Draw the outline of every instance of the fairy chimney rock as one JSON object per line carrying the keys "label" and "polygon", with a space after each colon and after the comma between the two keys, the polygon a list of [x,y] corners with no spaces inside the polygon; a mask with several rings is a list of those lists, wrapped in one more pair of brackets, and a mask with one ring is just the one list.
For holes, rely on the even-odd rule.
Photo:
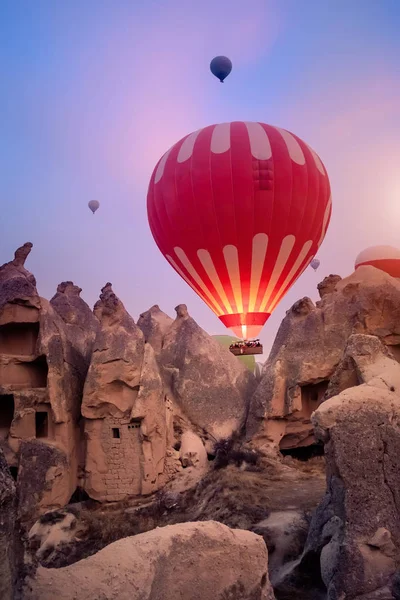
{"label": "fairy chimney rock", "polygon": [[33,246],[29,241],[15,251],[13,260],[0,266],[0,308],[8,303],[25,304],[31,306],[37,306],[37,300],[32,300],[38,296],[35,277],[24,266],[27,258]]}
{"label": "fairy chimney rock", "polygon": [[181,304],[174,308],[177,314],[177,319],[186,319],[190,317],[190,316],[188,312],[187,307],[185,304]]}
{"label": "fairy chimney rock", "polygon": [[324,278],[323,281],[318,284],[317,288],[321,299],[325,296],[335,291],[337,284],[343,279],[338,275],[331,274]]}
{"label": "fairy chimney rock", "polygon": [[126,310],[123,304],[113,291],[111,283],[107,283],[101,290],[100,299],[95,305],[94,312],[100,323],[95,339],[92,357],[84,389],[82,412],[85,417],[92,419],[102,418],[106,416],[127,414],[131,411],[139,389],[140,377],[144,354],[144,335]]}
{"label": "fairy chimney rock", "polygon": [[142,331],[146,342],[151,344],[156,354],[158,354],[161,350],[164,336],[173,323],[173,319],[161,310],[158,305],[154,305],[147,311],[141,314],[137,324]]}
{"label": "fairy chimney rock", "polygon": [[177,317],[165,335],[159,359],[163,374],[176,402],[191,421],[215,438],[228,437],[241,428],[247,413],[249,400],[256,386],[255,377],[244,365],[216,340],[203,330],[189,314],[186,305],[182,304],[176,307]]}

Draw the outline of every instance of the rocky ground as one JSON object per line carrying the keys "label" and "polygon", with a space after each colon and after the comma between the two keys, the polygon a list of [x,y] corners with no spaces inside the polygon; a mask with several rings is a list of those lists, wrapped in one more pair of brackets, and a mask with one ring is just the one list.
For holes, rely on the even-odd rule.
{"label": "rocky ground", "polygon": [[[263,537],[269,551],[270,571],[271,578],[285,564],[299,556],[305,543],[312,513],[320,502],[325,492],[325,468],[323,456],[315,458],[306,463],[291,459],[274,459],[257,456],[256,463],[250,464],[243,461],[237,465],[237,450],[232,461],[230,456],[217,459],[203,479],[192,488],[181,492],[175,490],[173,485],[149,499],[111,503],[104,505],[92,501],[75,504],[41,517],[30,532],[28,560],[48,568],[63,568],[95,554],[113,542],[170,525],[177,525],[186,522],[220,522],[235,530],[250,530]],[[33,585],[33,592],[26,592],[28,598],[47,598],[52,580],[47,577],[47,570],[39,572],[39,582]],[[227,595],[226,600],[243,597]]]}
{"label": "rocky ground", "polygon": [[232,464],[219,468],[213,466],[201,481],[192,488],[182,492],[176,491],[172,485],[150,498],[103,504],[90,501],[70,505],[63,510],[43,515],[31,533],[30,548],[37,556],[41,564],[48,567],[60,567],[71,564],[96,552],[108,544],[125,537],[148,531],[157,527],[189,521],[201,521],[212,520],[220,522],[232,528],[253,529],[275,512],[299,513],[309,520],[312,512],[321,500],[326,488],[323,456],[306,463],[286,458],[283,462],[260,457],[255,466],[243,463],[239,466]]}

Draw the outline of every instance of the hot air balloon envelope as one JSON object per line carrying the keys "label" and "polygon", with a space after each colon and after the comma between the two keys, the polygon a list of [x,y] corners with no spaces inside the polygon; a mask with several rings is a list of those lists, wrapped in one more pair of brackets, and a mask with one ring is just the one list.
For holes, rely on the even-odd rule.
{"label": "hot air balloon envelope", "polygon": [[319,268],[320,264],[320,260],[318,258],[314,258],[311,262],[310,265],[315,271]]}
{"label": "hot air balloon envelope", "polygon": [[210,69],[213,75],[219,79],[222,84],[225,79],[230,73],[232,69],[232,64],[231,60],[227,57],[223,56],[217,56],[211,61],[210,65]]}
{"label": "hot air balloon envelope", "polygon": [[88,206],[92,212],[94,214],[98,209],[100,205],[100,203],[96,200],[92,200],[88,202]]}
{"label": "hot air balloon envelope", "polygon": [[396,278],[400,278],[400,250],[390,246],[375,246],[366,249],[358,255],[355,261],[355,270],[359,267],[369,265],[381,270]]}
{"label": "hot air balloon envelope", "polygon": [[255,338],[279,302],[315,256],[325,236],[331,213],[331,200],[329,179],[321,160],[305,142],[285,130],[261,123],[249,122],[234,122],[214,125],[199,130],[178,141],[160,160],[155,168],[149,185],[147,206],[150,229],[161,252],[175,270],[194,290],[228,328],[241,339]]}

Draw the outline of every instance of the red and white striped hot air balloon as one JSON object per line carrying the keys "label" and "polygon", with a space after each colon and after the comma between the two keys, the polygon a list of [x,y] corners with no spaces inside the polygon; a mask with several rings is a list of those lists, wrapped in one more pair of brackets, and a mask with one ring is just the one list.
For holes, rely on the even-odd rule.
{"label": "red and white striped hot air balloon", "polygon": [[355,269],[361,266],[365,266],[367,265],[372,266],[385,272],[395,278],[400,278],[400,250],[390,246],[375,246],[366,249],[358,255],[355,261]]}
{"label": "red and white striped hot air balloon", "polygon": [[189,284],[226,326],[241,338],[256,337],[276,306],[313,258],[325,237],[331,214],[331,196],[328,175],[319,157],[306,143],[288,131],[258,122],[233,122],[208,126],[183,138],[164,154],[154,169],[149,186],[147,204],[150,228],[160,251],[183,279]]}

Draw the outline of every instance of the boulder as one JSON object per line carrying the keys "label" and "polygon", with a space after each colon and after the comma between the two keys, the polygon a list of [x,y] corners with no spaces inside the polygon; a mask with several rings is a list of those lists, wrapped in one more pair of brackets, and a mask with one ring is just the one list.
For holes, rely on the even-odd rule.
{"label": "boulder", "polygon": [[181,437],[180,460],[184,467],[189,467],[191,466],[203,470],[207,468],[208,460],[206,449],[200,437],[191,431],[185,431]]}
{"label": "boulder", "polygon": [[160,353],[162,346],[164,336],[173,323],[173,319],[159,309],[159,305],[155,305],[147,311],[141,314],[137,324],[142,331],[144,335],[146,343],[150,343],[157,355]]}
{"label": "boulder", "polygon": [[43,511],[58,509],[66,505],[71,495],[71,467],[67,455],[61,449],[38,440],[22,441],[20,453],[20,462],[18,475],[17,488],[19,501],[18,510],[21,521],[31,523],[35,521]]}
{"label": "boulder", "polygon": [[16,592],[23,559],[23,549],[22,540],[17,521],[17,500],[15,484],[9,470],[1,448],[0,449],[0,598],[3,600],[13,600],[16,596]]}
{"label": "boulder", "polygon": [[63,550],[63,547],[67,546],[76,541],[77,527],[77,519],[75,515],[64,508],[63,510],[49,512],[41,516],[34,524],[31,528],[28,535],[29,546],[30,550],[35,552],[36,559],[44,566],[50,565]]}
{"label": "boulder", "polygon": [[180,305],[176,308],[177,316],[173,324],[165,334],[162,348],[159,358],[165,380],[176,402],[194,425],[201,428],[216,439],[228,437],[243,427],[247,413],[249,400],[257,384],[253,374],[225,348],[203,330],[199,326],[189,315],[185,305]]}
{"label": "boulder", "polygon": [[336,396],[344,390],[361,384],[370,382],[374,385],[387,387],[385,382],[388,376],[395,388],[391,391],[396,391],[400,390],[400,385],[398,363],[394,360],[389,348],[382,343],[378,337],[369,335],[359,334],[353,334],[348,339],[343,356],[331,379],[325,395],[326,399]]}
{"label": "boulder", "polygon": [[[312,413],[324,400],[327,389],[342,358],[349,336],[359,333],[377,336],[391,351],[396,358],[400,358],[400,281],[371,266],[363,266],[345,280],[332,274],[319,285],[321,299],[316,305],[308,298],[301,299],[288,311],[280,327],[269,357],[263,369],[262,379],[251,401],[246,428],[247,437],[260,447],[288,449],[315,443],[310,418]],[[351,378],[345,386],[358,383],[351,365],[348,374]]]}
{"label": "boulder", "polygon": [[[347,389],[322,404],[312,417],[317,437],[324,442],[327,467],[327,495],[314,515],[302,561],[304,565],[311,556],[319,556],[321,577],[328,591],[328,597],[333,599],[381,598],[389,588],[400,559],[400,476],[398,465],[398,458],[400,450],[400,397],[396,391],[400,376],[400,366],[386,355],[386,350],[371,364],[371,355],[363,352],[373,345],[367,336],[361,336],[353,342],[354,357],[366,383]],[[358,358],[354,352],[357,346],[360,352]]]}
{"label": "boulder", "polygon": [[84,417],[92,419],[129,414],[138,395],[141,371],[144,354],[144,336],[113,291],[111,284],[107,283],[102,289],[99,301],[95,305],[94,312],[100,323],[94,345],[92,357],[84,388],[82,407],[82,413]]}
{"label": "boulder", "polygon": [[269,516],[252,527],[252,531],[263,537],[268,549],[269,559],[269,572],[272,584],[279,578],[283,567],[288,563],[300,557],[303,551],[307,536],[309,524],[303,513],[293,510],[288,510],[284,511],[272,511]]}
{"label": "boulder", "polygon": [[175,600],[179,598],[192,600],[273,600],[274,596],[268,577],[268,553],[262,538],[248,531],[230,529],[224,525],[211,521],[179,524],[165,527],[114,542],[93,556],[67,567],[56,569],[39,568],[31,591],[26,594],[26,599],[37,600],[70,600],[81,597],[91,600],[102,598],[125,600]]}

